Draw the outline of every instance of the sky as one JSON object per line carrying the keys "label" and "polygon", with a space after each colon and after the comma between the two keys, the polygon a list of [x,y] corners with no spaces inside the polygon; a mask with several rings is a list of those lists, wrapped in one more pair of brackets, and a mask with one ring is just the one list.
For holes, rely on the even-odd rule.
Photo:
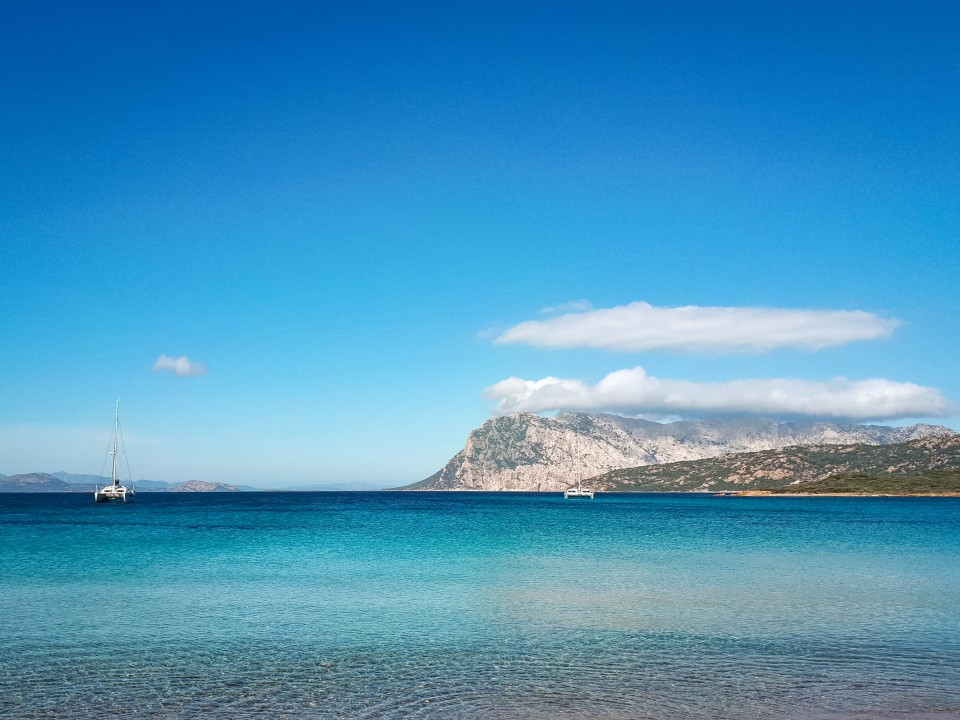
{"label": "sky", "polygon": [[932,422],[960,430],[960,51],[960,5],[953,2],[641,2],[59,3],[15,1],[0,4],[0,472],[101,472],[118,396],[128,460],[134,478],[235,482],[267,487],[355,481],[398,486],[438,471],[485,419],[507,412],[601,411],[660,420],[736,415],[896,424]]}

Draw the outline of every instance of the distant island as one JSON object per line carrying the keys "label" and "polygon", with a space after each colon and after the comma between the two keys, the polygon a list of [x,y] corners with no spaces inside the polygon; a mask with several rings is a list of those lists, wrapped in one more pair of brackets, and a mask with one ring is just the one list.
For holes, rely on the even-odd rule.
{"label": "distant island", "polygon": [[[53,473],[38,472],[6,476],[0,474],[0,493],[43,493],[66,492],[93,492],[96,487],[102,487],[110,482],[110,478],[93,475],[76,474],[60,471]],[[132,482],[138,493],[169,492],[264,492],[264,489],[248,485],[194,480],[176,483],[142,479]],[[269,489],[276,492],[365,491],[382,489],[382,485],[353,481],[299,486],[287,486]]]}
{"label": "distant island", "polygon": [[[0,492],[11,493],[93,492],[96,487],[102,487],[110,482],[110,478],[97,478],[98,482],[88,480],[91,476],[72,476],[67,473],[48,474],[44,473],[28,473],[8,476],[0,476]],[[217,482],[208,482],[195,480],[179,483],[169,483],[158,481],[140,481],[133,484],[139,492],[234,492],[254,489],[249,487]],[[63,476],[83,479],[72,481],[65,480]]]}

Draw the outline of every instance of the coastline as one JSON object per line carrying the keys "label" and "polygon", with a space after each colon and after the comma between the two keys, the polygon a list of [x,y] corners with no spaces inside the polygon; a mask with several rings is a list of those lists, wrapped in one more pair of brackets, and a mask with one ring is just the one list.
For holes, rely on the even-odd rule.
{"label": "coastline", "polygon": [[732,497],[764,497],[768,496],[777,497],[895,497],[899,498],[914,497],[960,497],[960,492],[924,493],[804,493],[800,492],[794,493],[776,492],[768,490],[745,490],[728,494]]}

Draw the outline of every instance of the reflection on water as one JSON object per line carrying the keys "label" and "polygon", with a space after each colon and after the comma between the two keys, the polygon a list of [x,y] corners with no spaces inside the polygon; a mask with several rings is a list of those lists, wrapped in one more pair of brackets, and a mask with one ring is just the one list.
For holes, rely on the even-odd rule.
{"label": "reflection on water", "polygon": [[960,501],[947,499],[745,498],[602,495],[592,503],[564,503],[560,496],[428,493],[143,495],[135,506],[95,506],[84,495],[0,496],[0,715],[5,717],[288,718],[873,718],[960,717]]}

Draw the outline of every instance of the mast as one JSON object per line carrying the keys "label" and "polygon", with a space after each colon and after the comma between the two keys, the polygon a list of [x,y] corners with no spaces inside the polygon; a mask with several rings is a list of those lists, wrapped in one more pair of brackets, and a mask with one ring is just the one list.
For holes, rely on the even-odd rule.
{"label": "mast", "polygon": [[581,462],[579,446],[579,432],[576,436],[577,464],[578,472],[578,493],[581,492],[582,463]]}
{"label": "mast", "polygon": [[117,473],[118,441],[119,429],[119,398],[117,398],[116,404],[115,421],[114,442],[112,466],[112,484],[115,488],[119,483]]}

